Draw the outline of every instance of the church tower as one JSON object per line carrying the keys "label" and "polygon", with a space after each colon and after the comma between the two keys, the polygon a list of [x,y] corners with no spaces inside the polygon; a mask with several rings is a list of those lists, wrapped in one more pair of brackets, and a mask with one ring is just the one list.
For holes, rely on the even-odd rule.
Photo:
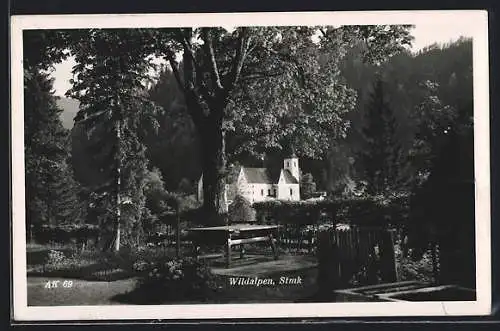
{"label": "church tower", "polygon": [[298,182],[300,182],[300,178],[299,161],[298,157],[293,153],[292,155],[287,158],[284,159],[284,167],[282,167],[286,170],[289,170],[292,175],[296,178]]}

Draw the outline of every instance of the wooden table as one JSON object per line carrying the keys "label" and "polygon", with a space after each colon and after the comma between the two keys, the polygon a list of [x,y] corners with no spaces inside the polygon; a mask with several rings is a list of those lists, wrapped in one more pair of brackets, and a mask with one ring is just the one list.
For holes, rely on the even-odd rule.
{"label": "wooden table", "polygon": [[231,254],[232,246],[240,245],[240,256],[243,257],[244,253],[243,245],[245,244],[259,242],[268,242],[272,250],[275,259],[278,259],[278,251],[276,247],[276,233],[279,227],[276,225],[263,225],[241,224],[233,224],[233,225],[209,227],[192,228],[188,229],[189,236],[195,245],[195,248],[202,246],[225,246],[226,263],[226,267],[229,267],[231,263]]}

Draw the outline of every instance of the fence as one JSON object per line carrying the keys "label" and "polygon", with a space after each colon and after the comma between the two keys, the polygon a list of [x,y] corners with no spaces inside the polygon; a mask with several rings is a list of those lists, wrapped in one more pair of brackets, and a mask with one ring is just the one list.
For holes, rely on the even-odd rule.
{"label": "fence", "polygon": [[353,283],[372,284],[397,281],[397,277],[394,246],[394,230],[381,227],[366,227],[350,226],[343,228],[334,228],[318,233],[318,245],[319,279],[320,286],[333,289],[332,287],[339,288]]}
{"label": "fence", "polygon": [[278,237],[278,246],[280,250],[292,255],[311,254],[315,253],[317,241],[316,237],[319,230],[319,225],[306,225],[284,224],[279,228]]}

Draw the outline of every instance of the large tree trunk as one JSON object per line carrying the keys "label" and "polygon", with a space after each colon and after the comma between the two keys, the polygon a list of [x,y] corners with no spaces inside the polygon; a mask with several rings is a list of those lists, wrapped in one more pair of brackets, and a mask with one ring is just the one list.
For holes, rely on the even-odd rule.
{"label": "large tree trunk", "polygon": [[226,186],[226,182],[225,178],[226,172],[225,135],[220,121],[209,116],[206,120],[205,125],[201,132],[201,145],[203,180],[203,207],[207,223],[214,225],[225,224],[227,215]]}
{"label": "large tree trunk", "polygon": [[[179,84],[184,87],[186,105],[199,134],[202,160],[203,188],[203,201],[204,223],[208,225],[218,225],[226,223],[227,206],[226,202],[225,183],[226,158],[225,153],[225,135],[222,125],[224,110],[227,103],[227,93],[221,90],[215,91],[211,98],[201,92],[200,77],[201,72],[197,72],[192,50],[187,46],[192,37],[192,29],[186,29],[182,32],[186,44],[183,56],[184,83],[181,84],[179,72],[175,71]],[[175,62],[171,59],[172,69],[176,69]]]}
{"label": "large tree trunk", "polygon": [[[193,34],[193,29],[181,29],[177,35],[178,41],[184,47],[183,58],[183,67],[184,81],[181,80],[173,51],[168,54],[169,61],[177,81],[184,91],[186,105],[196,127],[201,141],[201,148],[203,179],[203,207],[207,224],[227,224],[227,209],[225,177],[226,173],[225,136],[223,126],[224,110],[227,104],[230,93],[238,80],[249,45],[249,40],[245,30],[240,33],[238,44],[230,72],[222,80],[218,70],[212,36],[207,29],[202,31],[202,38],[204,42],[203,50],[198,53],[194,50],[191,41]],[[197,59],[197,54],[204,55],[204,64],[200,65]],[[207,74],[211,77],[207,85]]]}

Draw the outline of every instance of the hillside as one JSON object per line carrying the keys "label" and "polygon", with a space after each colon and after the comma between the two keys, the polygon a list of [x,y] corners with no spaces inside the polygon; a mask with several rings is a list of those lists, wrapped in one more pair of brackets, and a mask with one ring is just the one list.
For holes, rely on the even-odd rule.
{"label": "hillside", "polygon": [[73,120],[77,113],[79,109],[79,103],[77,100],[69,98],[62,97],[56,101],[58,102],[57,103],[58,107],[62,109],[63,111],[60,116],[61,116],[61,120],[63,125],[66,129],[72,129],[74,125],[74,120]]}

